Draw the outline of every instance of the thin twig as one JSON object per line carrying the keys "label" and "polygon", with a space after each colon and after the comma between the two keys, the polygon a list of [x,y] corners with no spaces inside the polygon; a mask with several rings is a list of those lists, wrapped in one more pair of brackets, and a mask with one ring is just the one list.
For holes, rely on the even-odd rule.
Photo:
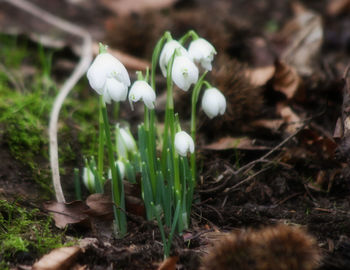
{"label": "thin twig", "polygon": [[258,159],[251,162],[243,166],[238,170],[234,173],[237,175],[241,174],[242,173],[244,174],[254,166],[259,163],[264,162],[266,162],[266,158],[275,152],[279,149],[284,145],[298,134],[307,124],[304,121],[304,124],[297,130],[292,134],[290,135],[280,143],[272,149],[267,153]]}
{"label": "thin twig", "polygon": [[50,152],[50,162],[52,173],[52,178],[57,202],[65,202],[65,200],[61,185],[59,171],[58,153],[57,130],[57,126],[60,110],[65,99],[69,93],[86,71],[91,63],[92,57],[92,42],[91,35],[83,29],[48,12],[25,0],[4,0],[16,7],[29,13],[39,19],[64,31],[82,38],[83,42],[81,52],[81,58],[70,77],[66,81],[61,88],[55,100],[50,116],[49,130]]}
{"label": "thin twig", "polygon": [[272,168],[272,166],[268,166],[270,167],[267,167],[263,169],[262,169],[250,176],[241,181],[228,189],[225,190],[224,193],[227,193],[241,185],[248,182],[257,176],[271,168]]}

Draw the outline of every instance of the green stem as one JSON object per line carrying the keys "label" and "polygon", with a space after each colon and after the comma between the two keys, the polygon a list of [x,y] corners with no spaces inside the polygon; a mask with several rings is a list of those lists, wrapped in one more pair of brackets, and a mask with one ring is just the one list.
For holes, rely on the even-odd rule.
{"label": "green stem", "polygon": [[190,37],[194,40],[198,39],[199,37],[197,33],[193,30],[189,30],[188,32],[179,39],[179,43],[182,45],[186,42],[189,37]]}
{"label": "green stem", "polygon": [[[99,98],[99,136],[98,155],[98,170],[99,180],[100,178],[102,182],[103,180],[103,168],[104,148],[104,124],[102,112],[103,103],[103,99],[102,94]],[[102,183],[101,183],[102,185],[104,184]]]}
{"label": "green stem", "polygon": [[[199,79],[195,86],[194,85],[194,89],[192,93],[191,116],[191,136],[193,140],[195,145],[196,145],[196,106],[197,104],[200,91],[203,84],[204,79],[207,73],[207,71],[205,71]],[[196,155],[195,150],[191,155],[190,159],[191,163],[191,168],[192,180],[194,186],[196,182]]]}
{"label": "green stem", "polygon": [[76,168],[74,170],[74,180],[75,192],[76,198],[77,200],[81,200],[82,199],[81,192],[81,188],[79,176],[79,170],[80,169]]}
{"label": "green stem", "polygon": [[112,177],[112,195],[114,203],[113,209],[114,211],[114,215],[117,227],[117,234],[121,236],[125,235],[126,231],[126,222],[125,213],[123,207],[124,203],[121,198],[125,197],[121,193],[123,189],[121,180],[118,176],[116,169],[111,138],[107,110],[105,103],[103,101],[102,106],[102,112],[104,123],[105,133],[106,137],[106,141],[108,152],[109,163],[111,171]]}

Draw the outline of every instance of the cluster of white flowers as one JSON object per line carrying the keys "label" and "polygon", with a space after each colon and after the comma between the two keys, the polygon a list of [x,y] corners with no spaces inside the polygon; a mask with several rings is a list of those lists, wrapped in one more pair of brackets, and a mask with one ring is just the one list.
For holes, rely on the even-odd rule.
{"label": "cluster of white flowers", "polygon": [[[154,109],[155,106],[156,96],[154,89],[144,80],[138,80],[133,83],[128,94],[128,89],[131,84],[127,70],[120,61],[110,54],[104,51],[97,56],[87,72],[87,77],[91,86],[98,94],[103,96],[103,100],[108,104],[113,100],[117,102],[126,100],[127,96],[129,100],[131,108],[133,109],[133,103],[142,100],[149,109]],[[216,53],[215,49],[209,42],[202,38],[197,38],[190,43],[188,50],[175,40],[169,40],[164,46],[160,54],[159,63],[163,76],[167,77],[167,68],[173,56],[174,58],[171,73],[172,79],[176,86],[185,91],[188,91],[192,84],[196,84],[199,76],[199,65],[204,69],[210,71],[212,68],[212,62]],[[204,93],[202,100],[202,109],[210,119],[220,114],[224,114],[226,107],[226,99],[218,89],[209,87]],[[189,135],[185,137],[181,131],[176,140],[175,144],[180,143],[180,138],[184,141],[180,146],[176,147],[178,153],[183,156],[186,155],[187,150],[194,151],[193,141],[189,142],[191,138]],[[184,145],[190,145],[185,148]]]}

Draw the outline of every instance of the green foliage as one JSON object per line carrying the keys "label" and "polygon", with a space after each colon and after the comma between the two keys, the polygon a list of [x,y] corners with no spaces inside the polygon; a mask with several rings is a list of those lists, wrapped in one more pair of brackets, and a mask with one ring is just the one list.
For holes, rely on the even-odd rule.
{"label": "green foliage", "polygon": [[[49,169],[48,146],[48,138],[47,131],[50,112],[57,93],[57,87],[52,78],[52,64],[54,57],[54,51],[45,49],[40,45],[33,44],[25,39],[0,34],[0,131],[3,136],[3,142],[8,146],[12,156],[30,169],[34,180],[46,191],[42,198],[48,197],[52,192],[51,183],[51,174]],[[95,143],[96,129],[91,128],[91,122],[96,122],[97,117],[95,115],[97,108],[94,103],[95,99],[88,95],[83,96],[86,89],[87,80],[83,80],[73,91],[71,95],[67,98],[61,112],[60,121],[70,124],[59,126],[59,156],[62,169],[65,164],[76,164],[80,158],[79,153],[90,156],[96,153]],[[76,135],[71,133],[75,130],[79,130]],[[78,127],[75,129],[71,126]]]}
{"label": "green foliage", "polygon": [[0,241],[1,245],[0,252],[0,257],[4,260],[10,260],[20,251],[30,251],[39,256],[43,255],[52,249],[62,246],[63,233],[56,233],[52,232],[50,226],[52,218],[39,216],[39,209],[29,210],[22,208],[14,203],[10,203],[0,199]]}

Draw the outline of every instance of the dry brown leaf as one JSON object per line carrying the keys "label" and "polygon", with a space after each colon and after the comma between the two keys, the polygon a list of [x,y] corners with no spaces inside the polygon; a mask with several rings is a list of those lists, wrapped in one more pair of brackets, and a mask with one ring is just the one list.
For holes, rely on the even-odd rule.
{"label": "dry brown leaf", "polygon": [[107,218],[113,219],[113,203],[109,195],[97,193],[89,196],[86,200],[86,205],[90,208],[85,211],[85,213],[87,213],[90,217],[90,215],[97,216],[104,216]]}
{"label": "dry brown leaf", "polygon": [[342,13],[349,12],[350,10],[350,0],[332,0],[328,3],[327,8],[327,14],[331,16],[336,16]]}
{"label": "dry brown leaf", "polygon": [[284,104],[278,104],[276,108],[277,108],[277,112],[282,118],[287,125],[285,132],[288,134],[292,134],[296,132],[302,125],[303,124],[300,117],[288,106]]}
{"label": "dry brown leaf", "polygon": [[119,15],[127,15],[133,13],[137,13],[144,12],[150,10],[159,10],[168,7],[172,6],[177,0],[131,0],[133,1],[127,0],[121,0],[117,1],[107,0],[102,0],[102,2],[106,7],[114,12]]}
{"label": "dry brown leaf", "polygon": [[342,114],[341,119],[337,123],[335,132],[340,142],[338,148],[339,156],[345,158],[349,160],[350,138],[350,66],[348,66],[345,71],[343,77],[343,95]]}
{"label": "dry brown leaf", "polygon": [[45,203],[43,207],[52,213],[55,224],[57,227],[63,229],[66,225],[71,224],[77,224],[88,225],[88,216],[84,211],[88,210],[88,206],[82,201],[75,201],[68,203],[61,203],[55,202]]}
{"label": "dry brown leaf", "polygon": [[[110,48],[109,47],[108,52],[120,60],[126,67],[126,68],[136,70],[146,70],[148,66],[149,67],[150,67],[150,63],[148,61],[141,59],[135,57],[117,50]],[[93,52],[96,56],[99,52],[99,47],[98,43],[94,43],[93,46]]]}
{"label": "dry brown leaf", "polygon": [[74,263],[76,258],[81,251],[80,247],[76,246],[72,246],[74,247],[63,247],[56,249],[52,250],[49,254],[44,255],[39,261],[34,264],[32,269],[35,270],[62,270],[71,269],[71,267]]}
{"label": "dry brown leaf", "polygon": [[307,76],[312,74],[314,69],[312,66],[315,59],[319,53],[323,42],[323,29],[321,16],[313,11],[305,9],[304,7],[299,4],[294,4],[293,8],[296,15],[292,20],[288,22],[280,32],[276,34],[280,39],[285,41],[288,45],[282,52],[281,59],[290,65],[296,68],[298,73]]}
{"label": "dry brown leaf", "polygon": [[266,84],[273,76],[275,73],[275,66],[274,66],[270,65],[272,66],[258,67],[259,68],[246,69],[245,74],[246,77],[250,80],[251,84],[258,87],[258,86],[262,86]]}
{"label": "dry brown leaf", "polygon": [[262,120],[257,120],[252,122],[251,124],[253,127],[260,128],[264,128],[274,131],[272,132],[277,132],[281,127],[284,123],[284,120],[280,119],[260,119]]}
{"label": "dry brown leaf", "polygon": [[175,270],[176,268],[176,264],[179,258],[178,256],[173,256],[171,257],[170,257],[166,259],[162,262],[158,268],[158,270]]}
{"label": "dry brown leaf", "polygon": [[296,98],[299,102],[305,99],[304,89],[302,79],[298,74],[295,68],[292,67],[281,61],[275,61],[275,72],[273,78],[273,86],[274,90],[282,93],[289,99]]}
{"label": "dry brown leaf", "polygon": [[215,150],[239,149],[242,150],[266,150],[271,148],[264,146],[262,146],[254,145],[254,141],[252,139],[245,137],[238,138],[230,137],[225,137],[218,140],[218,141],[203,147],[204,149]]}

